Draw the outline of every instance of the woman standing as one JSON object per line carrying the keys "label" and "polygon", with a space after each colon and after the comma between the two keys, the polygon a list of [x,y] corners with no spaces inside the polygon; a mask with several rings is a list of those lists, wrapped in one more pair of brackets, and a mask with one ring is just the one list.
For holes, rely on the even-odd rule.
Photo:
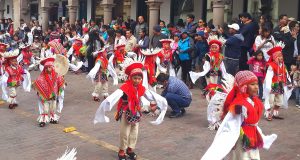
{"label": "woman standing", "polygon": [[99,35],[97,31],[96,30],[92,30],[89,34],[89,38],[86,44],[87,44],[88,48],[87,49],[88,68],[88,72],[94,67],[95,59],[96,58],[94,58],[92,53],[96,51],[101,49],[104,45],[104,43],[99,37]]}
{"label": "woman standing", "polygon": [[265,59],[265,61],[268,61],[270,57],[267,53],[267,51],[269,51],[274,46],[275,42],[274,38],[271,34],[271,29],[266,27],[263,27],[261,30],[261,34],[256,37],[254,47],[255,47],[254,49],[255,51],[260,50],[263,52],[263,55]]}

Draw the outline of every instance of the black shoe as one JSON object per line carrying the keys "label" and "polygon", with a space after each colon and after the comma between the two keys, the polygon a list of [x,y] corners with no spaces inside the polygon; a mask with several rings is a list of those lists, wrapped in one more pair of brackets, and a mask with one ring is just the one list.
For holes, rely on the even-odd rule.
{"label": "black shoe", "polygon": [[273,116],[273,119],[277,119],[282,120],[285,118],[278,116]]}
{"label": "black shoe", "polygon": [[174,113],[169,116],[169,118],[177,118],[182,116],[182,113],[180,112],[176,113]]}
{"label": "black shoe", "polygon": [[137,159],[137,155],[133,152],[130,152],[126,151],[126,153],[129,157],[130,160],[136,160]]}
{"label": "black shoe", "polygon": [[127,160],[126,155],[122,155],[118,154],[118,156],[119,160]]}
{"label": "black shoe", "polygon": [[9,104],[8,108],[9,106],[9,109],[15,109],[15,106],[13,104]]}
{"label": "black shoe", "polygon": [[183,109],[181,109],[181,113],[183,116],[186,112],[186,111],[183,107]]}
{"label": "black shoe", "polygon": [[47,124],[44,122],[40,122],[39,125],[41,127],[43,127]]}
{"label": "black shoe", "polygon": [[58,120],[50,120],[50,123],[53,124],[58,124]]}
{"label": "black shoe", "polygon": [[150,111],[143,111],[143,114],[147,115],[150,114]]}

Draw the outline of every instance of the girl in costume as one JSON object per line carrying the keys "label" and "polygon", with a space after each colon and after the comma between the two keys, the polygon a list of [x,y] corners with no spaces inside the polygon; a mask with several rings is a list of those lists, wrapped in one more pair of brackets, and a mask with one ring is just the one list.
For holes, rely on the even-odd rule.
{"label": "girl in costume", "polygon": [[57,101],[58,99],[61,95],[64,89],[64,77],[57,74],[54,68],[54,62],[55,58],[51,57],[49,57],[42,60],[41,60],[40,64],[44,66],[43,70],[36,80],[33,83],[33,87],[36,89],[38,97],[38,102],[39,110],[40,114],[37,120],[39,123],[39,127],[43,127],[49,122],[54,124],[58,123],[59,117],[57,114],[57,110],[60,112],[62,108],[57,109]]}
{"label": "girl in costume", "polygon": [[247,160],[251,159],[260,160],[259,149],[262,148],[269,149],[271,145],[277,137],[277,135],[273,134],[269,136],[265,136],[257,125],[263,112],[263,104],[260,100],[257,95],[259,87],[258,86],[258,80],[256,76],[250,71],[241,71],[236,74],[235,79],[235,84],[233,88],[230,92],[226,99],[224,107],[224,113],[225,117],[220,127],[217,132],[213,142],[210,147],[201,159],[202,160],[217,160],[224,159],[229,152],[232,152],[232,158],[235,160]]}
{"label": "girl in costume", "polygon": [[265,77],[266,63],[264,58],[263,53],[261,50],[257,50],[254,54],[254,56],[248,60],[247,64],[249,64],[250,71],[251,71],[258,77],[259,87],[259,96],[261,100],[263,96],[263,82]]}
{"label": "girl in costume", "polygon": [[207,85],[211,83],[216,84],[220,82],[220,78],[225,76],[227,74],[226,71],[223,61],[224,57],[222,53],[221,52],[222,45],[225,43],[225,39],[221,37],[219,38],[216,36],[209,36],[208,41],[210,51],[205,56],[205,62],[203,66],[203,71],[198,73],[191,71],[190,72],[190,76],[193,83],[200,77],[205,76],[207,84]]}
{"label": "girl in costume", "polygon": [[265,101],[264,105],[266,110],[265,115],[265,116],[269,122],[270,121],[274,118],[277,119],[283,119],[283,118],[279,116],[279,109],[280,107],[287,108],[288,106],[288,102],[287,102],[291,94],[291,89],[287,89],[292,85],[290,77],[284,64],[282,50],[284,48],[284,44],[281,42],[276,42],[275,47],[274,47],[267,52],[270,56],[268,63],[267,62],[268,67],[265,80],[265,87],[264,91]]}
{"label": "girl in costume", "polygon": [[151,123],[157,125],[161,123],[163,119],[166,112],[167,107],[167,103],[165,99],[156,93],[146,89],[142,84],[143,76],[142,68],[144,67],[143,63],[135,61],[130,58],[126,58],[124,61],[123,66],[125,72],[128,77],[127,81],[118,89],[104,100],[100,105],[97,111],[95,116],[94,123],[103,122],[109,122],[109,118],[105,116],[105,111],[111,111],[112,107],[117,103],[117,111],[115,115],[115,120],[120,121],[120,149],[118,153],[119,160],[127,160],[126,153],[130,159],[135,160],[137,157],[134,151],[137,139],[138,133],[139,122],[141,118],[141,97],[144,96],[152,102],[156,100],[156,104],[161,108],[161,112],[157,119]]}

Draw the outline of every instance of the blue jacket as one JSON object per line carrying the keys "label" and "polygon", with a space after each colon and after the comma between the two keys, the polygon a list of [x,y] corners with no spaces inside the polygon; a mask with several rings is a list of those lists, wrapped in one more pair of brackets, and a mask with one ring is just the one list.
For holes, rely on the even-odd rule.
{"label": "blue jacket", "polygon": [[226,42],[225,43],[225,57],[235,59],[239,59],[241,55],[241,47],[240,47],[242,43],[244,40],[244,38],[242,34],[236,34],[228,38]]}
{"label": "blue jacket", "polygon": [[186,60],[190,60],[192,58],[189,56],[189,52],[191,52],[194,46],[193,39],[192,39],[189,37],[185,38],[187,39],[180,39],[180,41],[178,43],[178,48],[180,53],[179,54],[179,59],[182,61]]}

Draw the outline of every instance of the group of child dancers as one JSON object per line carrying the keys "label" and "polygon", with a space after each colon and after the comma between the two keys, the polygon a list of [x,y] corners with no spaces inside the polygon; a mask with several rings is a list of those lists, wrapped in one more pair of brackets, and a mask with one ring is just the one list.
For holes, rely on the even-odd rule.
{"label": "group of child dancers", "polygon": [[[214,142],[202,158],[207,160],[224,158],[231,150],[237,159],[260,159],[258,148],[265,147],[267,150],[278,135],[265,136],[257,125],[263,112],[267,120],[282,119],[279,115],[279,107],[287,107],[287,103],[293,84],[299,91],[299,71],[297,66],[293,68],[293,83],[283,61],[282,49],[285,45],[279,41],[268,53],[271,58],[266,62],[261,51],[256,51],[253,57],[249,58],[250,71],[240,71],[234,77],[226,72],[226,67],[223,62],[224,57],[221,51],[225,40],[212,35],[208,40],[210,51],[205,56],[205,62],[203,66],[203,71],[198,73],[190,72],[191,79],[194,83],[199,77],[205,76],[207,83],[208,116],[210,129],[218,129]],[[172,54],[176,54],[170,47],[173,41],[169,39],[160,40],[164,48],[151,50],[141,50],[136,53],[132,52],[125,53],[124,44],[115,47],[115,53],[108,54],[105,47],[93,53],[95,60],[95,65],[88,74],[95,86],[92,96],[94,101],[100,102],[101,94],[104,98],[95,115],[94,123],[103,122],[109,122],[109,118],[105,116],[105,112],[110,111],[116,104],[115,120],[120,121],[120,148],[118,155],[119,160],[136,159],[137,155],[134,151],[137,141],[139,124],[144,107],[148,103],[151,112],[159,111],[158,118],[150,123],[157,125],[162,122],[167,110],[168,105],[166,99],[156,93],[156,76],[160,73],[167,73],[171,76],[176,76],[172,63]],[[7,97],[3,96],[9,104],[9,108],[13,109],[18,106],[16,99],[17,95],[16,88],[23,84],[24,90],[30,92],[31,86],[37,91],[38,99],[39,115],[37,119],[40,127],[44,127],[47,123],[58,123],[59,117],[57,112],[61,112],[64,98],[65,82],[64,77],[66,73],[55,67],[54,62],[66,66],[61,69],[70,68],[77,71],[83,64],[78,58],[82,45],[78,42],[83,41],[78,38],[68,53],[61,45],[57,39],[52,40],[43,57],[33,57],[31,52],[26,45],[19,49],[10,50],[8,45],[0,43],[1,60],[2,90],[4,96],[8,87],[9,93]],[[31,82],[29,69],[38,65],[42,72],[35,81]],[[116,91],[109,95],[108,90],[109,77],[113,77],[113,84],[117,85],[120,81],[124,82]],[[61,55],[67,60],[71,54],[76,59],[65,63],[61,63]],[[222,104],[211,103],[215,100],[219,102],[222,98]],[[227,132],[229,126],[231,133]],[[260,100],[264,99],[264,103]]]}

